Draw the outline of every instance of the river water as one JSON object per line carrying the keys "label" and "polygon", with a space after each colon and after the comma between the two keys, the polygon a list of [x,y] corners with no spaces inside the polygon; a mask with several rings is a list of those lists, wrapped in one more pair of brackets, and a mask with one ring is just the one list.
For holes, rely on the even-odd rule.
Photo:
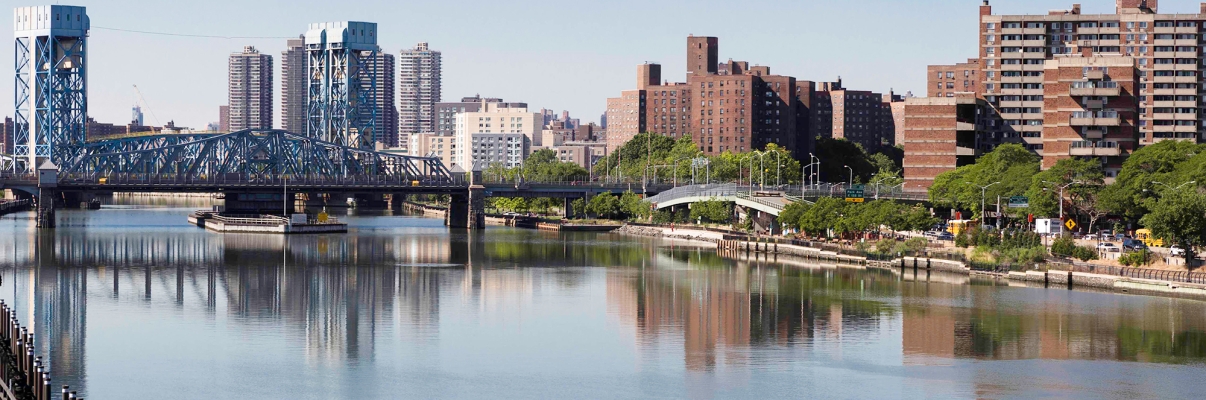
{"label": "river water", "polygon": [[17,308],[22,322],[37,332],[39,353],[48,357],[56,384],[67,384],[89,399],[212,398],[284,399],[373,398],[1020,398],[1206,398],[1206,303],[1192,300],[1007,286],[951,275],[839,268],[785,260],[733,260],[688,243],[599,234],[564,234],[491,227],[483,232],[448,232],[440,220],[388,215],[346,217],[352,231],[345,235],[293,236],[214,234],[187,224],[185,214],[205,205],[144,201],[92,211],[61,211],[58,230],[36,231],[31,212],[0,218],[0,299]]}

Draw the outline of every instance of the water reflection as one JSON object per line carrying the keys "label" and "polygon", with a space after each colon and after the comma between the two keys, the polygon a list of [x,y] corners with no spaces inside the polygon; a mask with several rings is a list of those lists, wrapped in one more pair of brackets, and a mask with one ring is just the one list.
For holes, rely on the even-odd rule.
{"label": "water reflection", "polygon": [[[588,351],[599,370],[619,361],[627,346],[636,349],[637,364],[659,371],[682,369],[707,381],[729,370],[787,369],[809,365],[908,366],[914,368],[961,365],[967,360],[1114,360],[1146,363],[1199,364],[1206,360],[1206,304],[1197,301],[1053,290],[1012,288],[971,280],[964,276],[850,268],[792,260],[726,259],[699,247],[607,235],[550,233],[502,229],[449,233],[437,220],[397,217],[350,217],[352,234],[306,236],[220,235],[184,225],[177,208],[64,212],[85,225],[38,231],[27,214],[0,219],[0,231],[15,233],[0,239],[0,261],[6,281],[0,297],[13,304],[40,338],[39,353],[47,355],[57,384],[69,384],[90,394],[132,398],[147,395],[111,379],[135,362],[179,371],[159,378],[163,388],[198,379],[196,391],[216,397],[273,397],[266,382],[289,382],[302,397],[379,397],[379,387],[399,388],[373,378],[437,366],[488,376],[498,370],[526,368],[556,375],[569,366],[548,361],[514,364],[534,350]],[[439,393],[449,381],[419,374],[407,384]],[[239,356],[271,359],[249,371]],[[203,383],[230,378],[230,393]],[[564,344],[567,332],[582,337],[586,345]],[[680,384],[694,397],[695,380]]]}

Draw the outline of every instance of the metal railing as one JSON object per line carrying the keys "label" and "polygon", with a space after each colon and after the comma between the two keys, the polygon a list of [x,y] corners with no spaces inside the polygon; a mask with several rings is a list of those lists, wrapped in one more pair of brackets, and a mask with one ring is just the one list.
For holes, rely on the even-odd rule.
{"label": "metal railing", "polygon": [[32,205],[32,201],[27,199],[23,200],[6,200],[0,201],[0,215],[11,211],[23,209]]}
{"label": "metal railing", "polygon": [[[845,197],[847,185],[843,184],[829,184],[806,187],[802,190],[799,186],[743,185],[725,183],[722,184],[680,186],[662,192],[648,199],[652,202],[664,202],[683,197],[734,197],[744,193],[748,198],[758,199],[757,193],[777,193],[791,201],[798,201],[808,198],[831,197]],[[871,199],[884,199],[914,201],[928,201],[929,197],[926,191],[908,191],[898,187],[877,189],[873,187],[864,189],[864,198]],[[755,194],[750,197],[749,193]]]}

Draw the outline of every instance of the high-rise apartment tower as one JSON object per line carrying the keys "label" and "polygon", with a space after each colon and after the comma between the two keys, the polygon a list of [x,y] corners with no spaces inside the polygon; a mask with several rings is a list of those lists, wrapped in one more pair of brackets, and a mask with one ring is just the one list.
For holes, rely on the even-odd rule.
{"label": "high-rise apartment tower", "polygon": [[228,80],[229,122],[231,131],[238,131],[248,129],[272,129],[273,103],[272,99],[273,85],[273,61],[270,55],[262,54],[252,46],[245,46],[241,53],[232,53],[229,58]]}
{"label": "high-rise apartment tower", "polygon": [[399,129],[400,135],[399,142],[404,145],[408,142],[406,136],[411,133],[435,132],[435,118],[434,105],[441,101],[441,52],[430,50],[427,42],[418,44],[414,49],[401,50],[398,62],[399,75],[398,86]]}

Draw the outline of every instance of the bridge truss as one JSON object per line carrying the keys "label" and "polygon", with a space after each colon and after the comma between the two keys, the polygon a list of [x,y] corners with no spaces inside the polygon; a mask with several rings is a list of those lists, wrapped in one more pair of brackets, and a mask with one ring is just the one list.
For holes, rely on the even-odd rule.
{"label": "bridge truss", "polygon": [[78,150],[79,156],[64,161],[60,168],[60,175],[68,178],[90,180],[123,175],[153,176],[159,179],[167,178],[182,182],[218,179],[248,181],[278,177],[283,175],[334,180],[345,178],[384,178],[401,182],[416,181],[442,183],[452,182],[451,172],[436,158],[404,156],[340,145],[280,130],[245,130],[222,135],[157,135],[114,140],[86,144]]}

